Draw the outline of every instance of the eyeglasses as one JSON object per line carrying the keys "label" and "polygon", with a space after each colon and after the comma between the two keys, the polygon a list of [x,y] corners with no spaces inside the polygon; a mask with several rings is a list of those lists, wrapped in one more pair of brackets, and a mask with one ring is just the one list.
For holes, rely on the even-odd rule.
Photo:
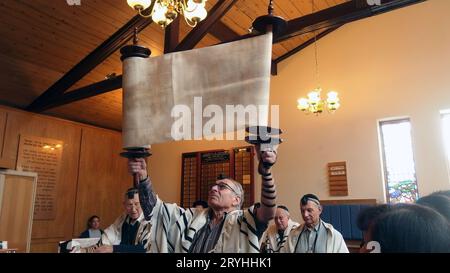
{"label": "eyeglasses", "polygon": [[241,195],[237,193],[231,186],[226,183],[222,182],[219,183],[212,186],[218,186],[219,190],[229,189],[231,191],[238,196],[239,196]]}

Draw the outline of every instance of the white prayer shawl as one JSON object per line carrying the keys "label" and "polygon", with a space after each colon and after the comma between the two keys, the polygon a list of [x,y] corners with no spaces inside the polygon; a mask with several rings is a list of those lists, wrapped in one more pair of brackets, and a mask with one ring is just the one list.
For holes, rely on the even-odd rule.
{"label": "white prayer shawl", "polygon": [[[101,238],[101,245],[119,245],[121,241],[122,227],[123,223],[127,218],[127,214],[123,214],[116,219],[109,227],[104,230],[104,233]],[[143,245],[148,253],[150,249],[150,233],[151,227],[150,222],[144,219],[143,213],[141,213],[137,220],[139,221],[139,225],[135,241],[135,245],[139,244]]]}
{"label": "white prayer shawl", "polygon": [[263,235],[260,242],[261,249],[262,251],[264,246],[264,250],[268,253],[275,253],[279,252],[282,247],[285,243],[287,239],[288,236],[293,228],[295,228],[300,225],[300,224],[289,219],[287,228],[285,230],[281,239],[280,235],[279,235],[277,227],[275,223],[271,224]]}
{"label": "white prayer shawl", "polygon": [[[328,223],[322,221],[322,222],[326,229],[327,233],[327,238],[326,253],[349,253],[348,249],[342,236],[340,232],[334,229],[332,225]],[[280,249],[280,253],[294,253],[296,248],[297,242],[302,231],[304,227],[304,224],[297,227],[292,229],[288,236],[286,244]]]}
{"label": "white prayer shawl", "polygon": [[[151,221],[152,228],[151,233],[151,252],[158,253],[188,253],[196,233],[206,224],[208,215],[210,209],[197,209],[193,208],[187,209],[182,208],[174,204],[165,203],[157,197],[157,202],[152,212]],[[227,214],[217,244],[211,252],[220,253],[259,253],[259,244],[256,232],[255,217],[253,213],[254,206],[247,209],[233,211]]]}

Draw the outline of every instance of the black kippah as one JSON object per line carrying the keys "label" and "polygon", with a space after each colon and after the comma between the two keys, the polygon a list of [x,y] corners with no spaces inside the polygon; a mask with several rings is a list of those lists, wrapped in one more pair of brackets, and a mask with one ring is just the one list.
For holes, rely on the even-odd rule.
{"label": "black kippah", "polygon": [[227,176],[223,173],[220,173],[217,177],[217,180],[221,180],[231,178]]}
{"label": "black kippah", "polygon": [[314,202],[318,204],[320,204],[319,198],[316,195],[312,194],[305,194],[301,199],[300,201],[302,205],[306,205],[308,201],[310,201]]}
{"label": "black kippah", "polygon": [[289,212],[288,208],[286,206],[282,205],[279,205],[276,207],[284,210],[288,212]]}
{"label": "black kippah", "polygon": [[133,199],[135,194],[138,194],[138,189],[134,188],[129,188],[126,193],[128,199]]}

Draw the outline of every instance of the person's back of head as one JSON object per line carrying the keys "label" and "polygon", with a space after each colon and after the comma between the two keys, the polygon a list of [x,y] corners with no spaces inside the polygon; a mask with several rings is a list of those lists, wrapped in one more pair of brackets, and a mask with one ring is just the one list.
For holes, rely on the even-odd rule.
{"label": "person's back of head", "polygon": [[359,212],[357,219],[357,227],[362,231],[367,231],[372,222],[374,222],[378,217],[384,213],[389,211],[391,209],[391,205],[387,204],[380,204],[382,205],[371,206],[364,209]]}
{"label": "person's back of head", "polygon": [[448,197],[446,198],[450,198],[450,190],[445,190],[447,191],[442,190],[441,191],[437,191],[431,194],[432,195],[442,195]]}
{"label": "person's back of head", "polygon": [[431,208],[415,204],[396,206],[396,207],[378,217],[371,229],[371,240],[379,243],[381,248],[381,253],[421,253],[444,252],[449,252],[450,240],[450,228],[448,223],[444,217]]}
{"label": "person's back of head", "polygon": [[429,207],[435,210],[441,214],[450,222],[450,198],[449,198],[437,192],[423,197],[419,198],[416,203],[425,206]]}

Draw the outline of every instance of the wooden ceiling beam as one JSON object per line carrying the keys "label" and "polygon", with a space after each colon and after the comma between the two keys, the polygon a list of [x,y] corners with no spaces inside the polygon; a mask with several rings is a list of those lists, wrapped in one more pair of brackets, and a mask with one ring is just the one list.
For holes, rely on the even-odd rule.
{"label": "wooden ceiling beam", "polygon": [[212,27],[209,32],[210,34],[216,38],[221,41],[227,41],[234,40],[240,37],[240,35],[231,29],[221,21],[219,19]]}
{"label": "wooden ceiling beam", "polygon": [[67,92],[60,96],[48,99],[46,104],[41,107],[41,111],[43,111],[60,106],[84,99],[119,89],[122,87],[122,74],[113,78],[102,81],[86,86]]}
{"label": "wooden ceiling beam", "polygon": [[[286,31],[279,37],[274,37],[274,43],[279,43],[294,37],[322,29],[326,29],[338,26],[355,21],[411,5],[423,2],[428,0],[381,0],[381,5],[369,5],[367,0],[353,0],[307,15],[296,18],[288,21],[288,26]],[[249,33],[227,41],[225,42],[231,42],[249,38],[261,35],[261,33]]]}
{"label": "wooden ceiling beam", "polygon": [[212,28],[226,13],[238,0],[222,0],[218,1],[210,11],[206,19],[201,22],[192,30],[188,34],[176,47],[173,51],[182,51],[191,49],[195,47],[195,46]]}
{"label": "wooden ceiling beam", "polygon": [[367,0],[353,0],[314,13],[293,19],[288,21],[288,27],[285,33],[281,36],[275,39],[276,43],[281,42],[290,38],[317,30],[333,27],[354,21],[366,18],[414,4],[426,1],[427,0],[381,0],[381,5],[369,5]]}
{"label": "wooden ceiling beam", "polygon": [[166,27],[164,32],[165,36],[164,45],[164,54],[168,53],[173,52],[176,46],[178,45],[179,41],[180,20],[180,16],[178,16],[173,22]]}
{"label": "wooden ceiling beam", "polygon": [[275,64],[277,64],[286,59],[292,56],[305,48],[310,45],[314,43],[315,39],[318,41],[319,40],[334,31],[340,27],[342,25],[338,26],[332,27],[320,33],[314,37],[311,38],[288,52],[279,57],[274,60]]}
{"label": "wooden ceiling beam", "polygon": [[26,109],[30,111],[39,112],[43,109],[50,100],[54,100],[65,93],[74,84],[81,79],[93,69],[101,63],[117,50],[126,44],[133,36],[135,27],[140,31],[141,31],[153,22],[151,19],[136,15],[117,31],[71,69],[30,104]]}
{"label": "wooden ceiling beam", "polygon": [[[175,21],[167,27],[165,34],[165,40],[164,51],[165,53],[192,49],[211,29],[217,35],[223,34],[228,38],[234,38],[239,36],[219,21],[225,14],[238,0],[221,0],[212,8],[207,19],[201,22],[178,44],[179,24]],[[101,81],[72,91],[65,94],[63,92],[56,95],[46,95],[46,98],[33,103],[28,110],[33,111],[42,111],[59,106],[98,95],[118,89],[122,87],[122,74],[113,79]],[[215,28],[211,28],[216,24],[220,24]],[[152,22],[147,18],[145,22]],[[125,44],[125,41],[119,48]],[[68,89],[70,85],[64,91]]]}
{"label": "wooden ceiling beam", "polygon": [[[308,15],[304,16],[288,21],[288,29],[283,36],[275,39],[273,43],[278,43],[290,38],[316,30],[326,28],[336,28],[346,23],[372,16],[410,5],[426,1],[427,0],[381,0],[381,5],[368,5],[366,0],[354,0]],[[218,33],[225,28],[221,25],[220,19],[231,7],[237,0],[224,0],[217,3],[211,10],[207,19],[201,23],[187,35],[181,43],[177,45],[174,51],[179,51],[192,49],[208,32],[214,32]],[[122,86],[122,76],[118,76],[115,83],[107,86],[105,81],[100,82],[78,89],[77,94],[79,90],[84,90],[78,98],[74,91],[70,96],[64,98],[65,102],[64,104],[118,89]],[[260,34],[246,34],[241,36],[235,35],[229,31],[224,31],[229,39],[227,42],[240,40],[256,36]],[[276,74],[277,70],[276,64],[290,56],[286,54],[272,61],[272,73]],[[291,51],[291,56],[308,45],[306,43]],[[96,91],[92,91],[93,87],[95,87]],[[216,24],[216,28],[212,27]]]}

